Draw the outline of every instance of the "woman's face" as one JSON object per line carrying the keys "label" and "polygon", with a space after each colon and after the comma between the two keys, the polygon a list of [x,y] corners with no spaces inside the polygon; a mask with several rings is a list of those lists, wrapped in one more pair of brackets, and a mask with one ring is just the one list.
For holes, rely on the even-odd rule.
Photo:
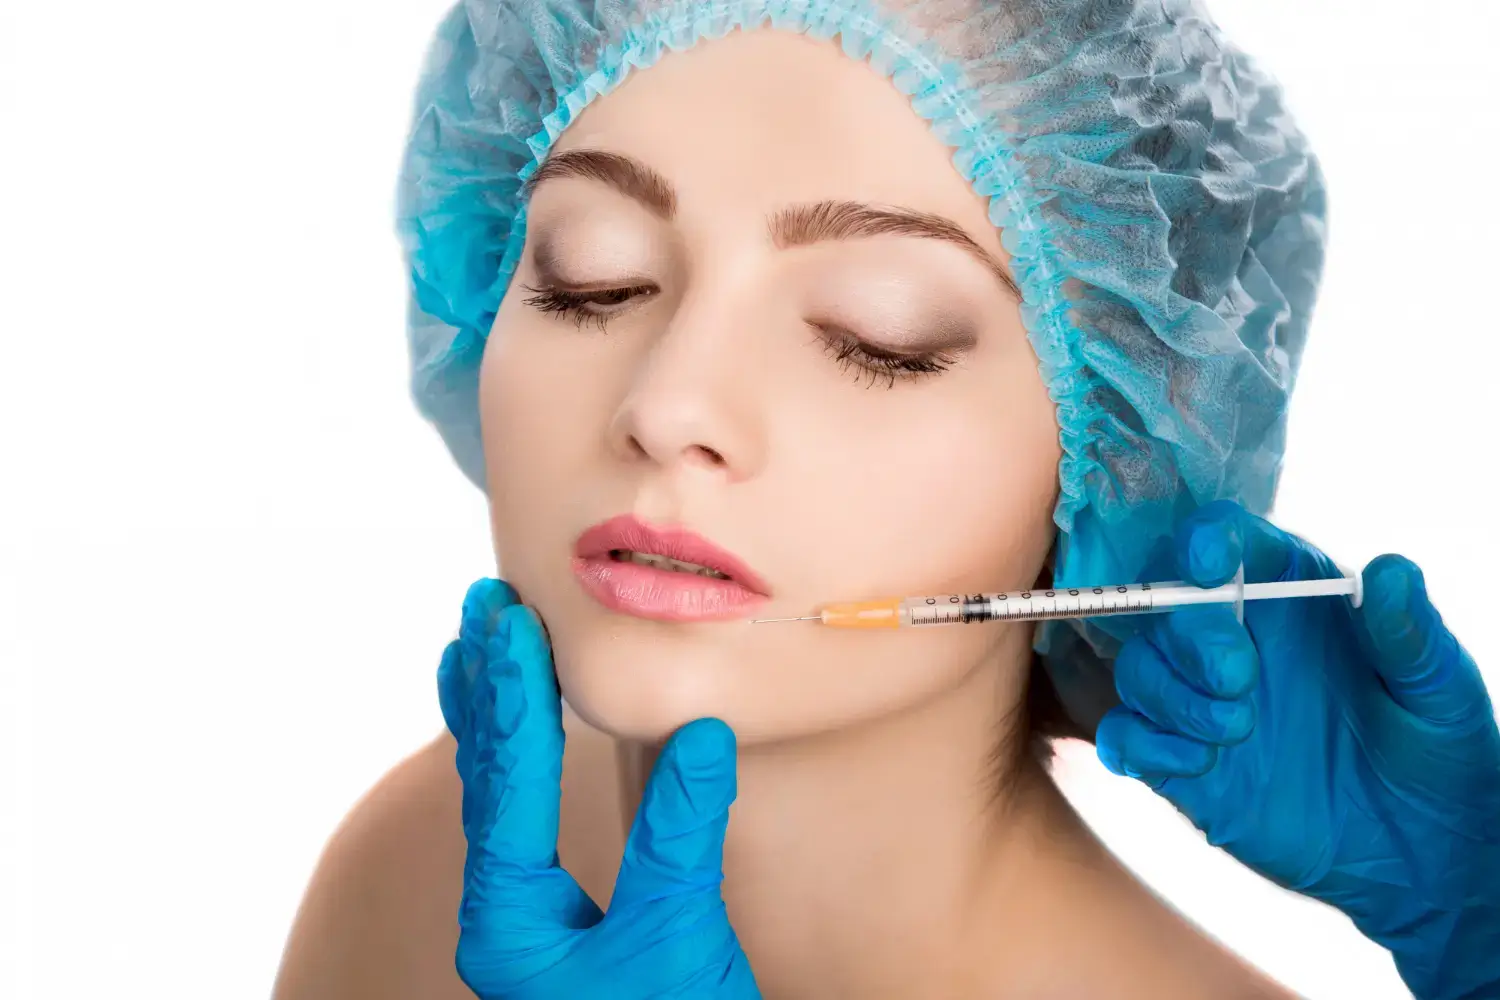
{"label": "woman's face", "polygon": [[[1006,625],[854,632],[805,623],[749,624],[749,618],[809,615],[823,603],[893,596],[1027,588],[1037,579],[1050,545],[1059,453],[1057,424],[1004,271],[997,231],[942,145],[889,82],[832,45],[775,31],[732,34],[667,57],[587,108],[559,141],[533,187],[524,254],[490,335],[482,370],[481,407],[494,538],[500,570],[548,625],[563,696],[587,722],[624,738],[655,742],[694,717],[724,718],[745,744],[812,734],[891,714],[954,687],[997,652],[1030,644]],[[764,596],[718,580],[621,563],[599,550],[633,543],[595,534],[578,562],[579,538],[600,522],[631,515],[653,528],[687,529],[740,560]]]}

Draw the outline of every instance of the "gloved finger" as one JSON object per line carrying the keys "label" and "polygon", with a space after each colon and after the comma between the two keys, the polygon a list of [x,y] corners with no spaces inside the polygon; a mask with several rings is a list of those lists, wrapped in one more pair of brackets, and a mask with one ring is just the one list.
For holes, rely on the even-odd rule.
{"label": "gloved finger", "polygon": [[1301,538],[1284,531],[1231,500],[1210,501],[1182,520],[1173,536],[1178,565],[1184,580],[1202,587],[1217,587],[1232,580],[1239,565],[1243,562],[1246,582],[1272,582],[1287,579],[1316,579],[1340,575],[1337,566],[1327,557]]}
{"label": "gloved finger", "polygon": [[1255,704],[1250,698],[1218,698],[1205,693],[1184,679],[1160,649],[1144,637],[1134,637],[1126,642],[1115,660],[1115,681],[1122,703],[1160,728],[1207,743],[1229,746],[1243,742],[1253,730],[1255,722]]}
{"label": "gloved finger", "polygon": [[492,631],[498,623],[498,616],[505,608],[521,602],[519,596],[513,585],[503,579],[491,578],[481,578],[470,585],[465,595],[461,613],[463,620],[480,626],[486,631]]}
{"label": "gloved finger", "polygon": [[1161,651],[1177,674],[1202,693],[1223,699],[1242,699],[1256,688],[1260,671],[1260,657],[1250,633],[1236,618],[1231,605],[1183,605],[1167,613],[1155,615],[1144,636]]}
{"label": "gloved finger", "polygon": [[1105,715],[1096,732],[1095,743],[1100,760],[1112,773],[1141,779],[1155,787],[1171,777],[1196,777],[1207,773],[1217,764],[1220,747],[1165,730],[1125,706],[1118,706]]}
{"label": "gloved finger", "polygon": [[1430,601],[1421,569],[1400,555],[1385,554],[1371,561],[1364,571],[1364,600],[1358,612],[1371,641],[1376,669],[1394,700],[1412,714],[1436,724],[1452,723],[1492,713],[1486,687],[1473,658],[1444,625],[1440,615]]}
{"label": "gloved finger", "polygon": [[733,731],[722,721],[706,717],[685,725],[669,738],[654,767],[627,842],[611,902],[611,911],[670,897],[717,891],[722,879],[723,845],[730,807],[736,796],[736,743]]}
{"label": "gloved finger", "polygon": [[560,698],[549,650],[538,617],[525,605],[510,605],[502,611],[487,649],[487,665],[474,682],[472,730],[460,746],[473,742],[472,765],[464,775],[463,810],[468,849],[459,927],[476,939],[494,945],[508,931],[530,935],[580,918],[581,890],[558,865],[557,844],[564,737]]}
{"label": "gloved finger", "polygon": [[1243,557],[1245,546],[1241,527],[1246,514],[1241,506],[1229,500],[1216,500],[1199,507],[1180,522],[1174,534],[1174,545],[1178,569],[1183,580],[1205,588],[1218,587],[1233,579]]}
{"label": "gloved finger", "polygon": [[439,701],[445,723],[456,739],[468,730],[472,703],[470,696],[474,680],[482,669],[485,661],[485,647],[496,626],[500,612],[506,607],[520,602],[515,589],[505,581],[486,578],[472,583],[466,593],[462,606],[459,637],[445,648],[438,670]]}
{"label": "gloved finger", "polygon": [[514,588],[506,581],[490,578],[477,580],[468,588],[462,605],[459,638],[463,653],[464,676],[471,685],[486,663],[485,648],[498,628],[500,616],[505,609],[520,603],[520,598]]}
{"label": "gloved finger", "polygon": [[462,662],[462,643],[456,638],[446,646],[442,655],[437,674],[440,707],[446,726],[455,739],[459,739],[468,731],[470,715],[465,694],[467,686],[464,681]]}

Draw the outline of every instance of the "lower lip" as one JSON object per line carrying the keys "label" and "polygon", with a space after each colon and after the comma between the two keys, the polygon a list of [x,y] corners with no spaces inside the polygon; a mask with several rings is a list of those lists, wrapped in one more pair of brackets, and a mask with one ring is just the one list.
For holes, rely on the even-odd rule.
{"label": "lower lip", "polygon": [[732,581],[658,569],[636,563],[599,557],[573,559],[573,569],[584,589],[603,606],[613,611],[653,620],[675,622],[719,621],[745,617],[748,610],[765,602],[767,597]]}

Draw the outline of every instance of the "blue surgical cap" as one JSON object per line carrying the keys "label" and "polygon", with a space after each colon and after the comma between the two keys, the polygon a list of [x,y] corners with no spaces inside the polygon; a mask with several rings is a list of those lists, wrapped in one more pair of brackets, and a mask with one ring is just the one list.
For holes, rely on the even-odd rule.
{"label": "blue surgical cap", "polygon": [[[830,40],[892,80],[953,154],[955,166],[987,202],[1023,296],[1022,317],[1057,414],[1062,447],[1053,587],[1064,588],[1135,582],[1162,565],[1176,522],[1198,504],[1229,497],[1255,513],[1269,513],[1284,451],[1286,413],[1322,271],[1326,212],[1322,172],[1268,75],[1228,41],[1196,0],[759,0],[464,0],[444,19],[426,55],[397,192],[397,224],[410,274],[408,321],[414,398],[470,480],[485,489],[477,398],[483,347],[523,247],[526,209],[520,189],[580,110],[665,54],[743,28],[770,27]],[[1090,729],[1114,698],[1110,664],[1132,626],[1128,619],[1048,621],[1034,643],[1076,721]]]}

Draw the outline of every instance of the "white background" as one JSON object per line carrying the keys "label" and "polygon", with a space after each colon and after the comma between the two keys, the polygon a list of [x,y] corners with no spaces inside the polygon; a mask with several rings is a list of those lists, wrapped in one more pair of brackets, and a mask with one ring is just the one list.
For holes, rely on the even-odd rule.
{"label": "white background", "polygon": [[[433,673],[469,581],[492,572],[484,506],[407,401],[402,272],[390,221],[394,179],[419,58],[446,5],[440,1],[30,2],[3,8],[0,260],[0,781],[0,994],[9,997],[265,997],[297,902],[326,837],[365,788],[440,728]],[[1219,22],[1283,80],[1329,174],[1334,217],[1330,265],[1296,404],[1277,520],[1349,564],[1398,550],[1424,566],[1438,607],[1498,687],[1500,651],[1481,587],[1497,553],[1492,501],[1495,394],[1495,67],[1500,5],[1488,0],[1217,0]],[[1086,750],[1063,764],[1066,787],[1109,844],[1171,900],[1250,959],[1312,998],[1405,997],[1388,959],[1333,912],[1270,888],[1213,850],[1148,789],[1104,773]]]}

